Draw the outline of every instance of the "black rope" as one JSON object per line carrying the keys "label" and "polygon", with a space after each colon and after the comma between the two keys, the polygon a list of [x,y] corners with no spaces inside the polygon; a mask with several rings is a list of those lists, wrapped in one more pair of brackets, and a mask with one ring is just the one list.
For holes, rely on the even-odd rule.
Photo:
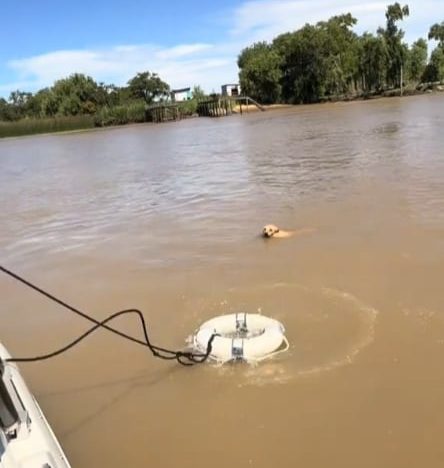
{"label": "black rope", "polygon": [[[99,328],[103,328],[121,337],[141,345],[149,348],[154,357],[167,360],[175,360],[182,365],[189,366],[205,362],[211,354],[213,340],[217,335],[213,334],[208,341],[207,348],[205,353],[197,353],[190,351],[175,351],[153,345],[149,339],[146,322],[141,311],[137,309],[127,309],[116,312],[101,321],[99,321],[77,308],[65,302],[13,272],[0,265],[0,271],[6,274],[30,288],[74,313],[95,324],[95,325],[70,343],[59,349],[48,354],[33,357],[19,358],[9,358],[5,361],[12,362],[33,362],[45,360],[56,356],[66,352]],[[136,314],[139,319],[144,336],[144,340],[139,339],[111,327],[107,324],[118,317],[127,314]]]}

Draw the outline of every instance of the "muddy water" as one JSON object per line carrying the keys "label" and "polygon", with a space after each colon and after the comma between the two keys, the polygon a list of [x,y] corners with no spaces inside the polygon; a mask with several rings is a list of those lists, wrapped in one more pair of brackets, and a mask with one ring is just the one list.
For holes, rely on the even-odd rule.
{"label": "muddy water", "polygon": [[[139,126],[88,133],[0,141],[0,262],[100,318],[120,308],[135,306],[143,309],[155,343],[178,348],[198,324],[214,315],[236,311],[259,311],[283,321],[292,347],[287,354],[258,366],[215,367],[208,365],[188,369],[154,359],[143,349],[101,331],[64,356],[43,363],[20,366],[74,466],[89,467],[271,467],[442,467],[444,462],[444,364],[444,96],[427,96],[360,103],[314,106],[218,119],[194,120],[160,126]],[[86,329],[87,324],[3,276],[0,280],[1,308],[1,340],[15,357],[51,351]],[[290,239],[265,241],[255,235],[268,221],[288,228],[313,227],[314,233]],[[122,319],[119,324],[126,332],[140,333],[132,319]]]}

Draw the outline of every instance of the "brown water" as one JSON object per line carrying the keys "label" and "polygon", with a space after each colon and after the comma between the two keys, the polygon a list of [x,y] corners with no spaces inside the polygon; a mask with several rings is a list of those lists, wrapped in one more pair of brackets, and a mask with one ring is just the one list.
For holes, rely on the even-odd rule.
{"label": "brown water", "polygon": [[[218,119],[197,119],[158,126],[139,126],[88,133],[34,137],[0,141],[0,262],[100,318],[120,308],[134,306],[143,309],[155,343],[177,348],[201,322],[215,315],[236,311],[262,312],[284,322],[291,345],[290,352],[259,366],[216,367],[212,365],[184,368],[152,358],[144,349],[101,331],[67,354],[43,363],[20,366],[74,466],[87,467],[353,467],[442,467],[444,463],[444,288],[444,95],[423,97],[304,107]],[[1,308],[1,340],[15,356],[44,353],[64,344],[89,325],[4,276],[0,280]],[[286,228],[314,227],[316,232],[292,239],[264,241],[256,236],[263,224],[272,222]],[[122,319],[119,325],[127,332],[140,333],[132,319]]]}

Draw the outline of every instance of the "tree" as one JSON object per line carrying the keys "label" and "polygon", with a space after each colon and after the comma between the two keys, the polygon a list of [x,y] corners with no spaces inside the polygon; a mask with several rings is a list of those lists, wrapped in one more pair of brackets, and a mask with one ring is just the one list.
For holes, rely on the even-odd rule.
{"label": "tree", "polygon": [[430,58],[429,67],[428,73],[429,73],[428,79],[423,80],[429,82],[435,82],[440,81],[441,83],[444,79],[444,47],[437,46],[433,51]]}
{"label": "tree", "polygon": [[111,107],[119,104],[119,88],[112,84],[108,85],[103,82],[98,83],[95,95],[95,99],[97,106],[101,108],[101,107],[106,106]]}
{"label": "tree", "polygon": [[30,100],[32,97],[32,93],[17,90],[11,92],[8,100],[9,104],[6,111],[7,120],[17,120],[25,117],[27,113]]}
{"label": "tree", "polygon": [[324,97],[341,95],[354,89],[358,80],[358,55],[359,49],[356,35],[352,29],[357,20],[349,13],[343,15],[335,16],[326,21],[311,25],[307,24],[296,32],[279,35],[272,44],[280,59],[282,94],[284,100],[288,102],[299,103],[317,102]]}
{"label": "tree", "polygon": [[281,64],[282,78],[282,96],[286,102],[295,103],[308,103],[317,102],[325,93],[325,85],[327,68],[324,51],[324,47],[325,42],[318,28],[312,25],[306,24],[304,27],[293,33],[289,33],[278,36],[272,43],[282,58]]}
{"label": "tree", "polygon": [[358,68],[361,81],[361,87],[365,92],[378,91],[383,88],[385,81],[387,57],[388,53],[386,44],[383,38],[379,36],[377,37],[366,32],[359,40],[359,63]]}
{"label": "tree", "polygon": [[203,89],[199,85],[195,85],[193,88],[192,93],[192,99],[196,100],[197,101],[202,100],[206,98],[206,95]]}
{"label": "tree", "polygon": [[135,99],[132,95],[131,91],[128,86],[124,86],[122,87],[114,87],[112,91],[111,92],[113,96],[112,100],[115,100],[115,104],[120,105],[125,105],[130,103]]}
{"label": "tree", "polygon": [[408,5],[402,6],[397,2],[388,6],[385,14],[387,23],[387,35],[390,37],[399,36],[397,37],[402,37],[403,34],[402,31],[399,31],[396,25],[396,22],[404,19],[404,17],[409,16],[409,9]]}
{"label": "tree", "polygon": [[384,37],[387,45],[387,82],[396,87],[401,85],[401,76],[406,58],[406,48],[402,45],[402,40],[404,36],[404,32],[397,27],[397,22],[402,20],[409,15],[409,9],[408,5],[402,6],[397,2],[388,6],[386,12],[386,29],[379,28],[378,33]]}
{"label": "tree", "polygon": [[27,103],[32,96],[32,94],[28,92],[24,92],[17,90],[10,93],[10,95],[9,100],[13,106],[20,107],[25,107]]}
{"label": "tree", "polygon": [[439,24],[437,23],[432,26],[429,31],[428,38],[438,41],[438,45],[432,52],[429,63],[426,68],[424,72],[423,79],[424,82],[435,82],[444,80],[444,21]]}
{"label": "tree", "polygon": [[16,116],[11,104],[7,102],[4,98],[0,98],[0,121],[10,121],[15,120]]}
{"label": "tree", "polygon": [[420,81],[425,69],[427,65],[427,42],[421,38],[416,41],[412,46],[410,50],[408,55],[407,68],[407,72],[409,80],[416,82]]}
{"label": "tree", "polygon": [[157,98],[164,98],[168,96],[170,88],[168,84],[161,80],[159,76],[155,73],[151,73],[148,71],[146,72],[139,73],[129,81],[128,80],[129,90],[132,96],[137,99],[143,99],[147,104],[151,104]]}
{"label": "tree", "polygon": [[245,94],[265,104],[276,102],[281,98],[281,86],[280,82],[282,75],[280,68],[281,58],[275,49],[270,45],[264,42],[259,42],[250,47],[243,50],[238,58],[238,64],[240,71],[239,75],[241,88]]}
{"label": "tree", "polygon": [[444,47],[444,21],[439,24],[437,23],[432,26],[431,27],[429,31],[428,37],[429,41],[433,39],[439,42],[439,46]]}
{"label": "tree", "polygon": [[56,81],[51,90],[54,96],[53,103],[57,103],[58,108],[57,113],[64,115],[91,114],[95,113],[99,106],[99,87],[95,81],[91,77],[81,74],[75,73],[66,78]]}
{"label": "tree", "polygon": [[321,22],[317,23],[318,33],[322,42],[322,46],[326,69],[325,90],[325,95],[339,95],[348,92],[355,81],[356,77],[356,70],[358,61],[357,36],[352,30],[357,21],[350,13],[342,15],[334,16],[326,22]]}

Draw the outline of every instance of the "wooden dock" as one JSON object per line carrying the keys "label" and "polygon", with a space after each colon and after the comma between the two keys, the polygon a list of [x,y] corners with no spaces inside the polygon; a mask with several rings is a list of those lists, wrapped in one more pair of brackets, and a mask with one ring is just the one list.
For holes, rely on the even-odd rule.
{"label": "wooden dock", "polygon": [[[216,95],[208,99],[199,101],[197,105],[197,113],[199,117],[217,117],[228,116],[238,112],[242,114],[247,111],[248,114],[249,105],[255,105],[260,111],[265,111],[265,108],[249,96],[222,96]],[[180,103],[174,102],[155,103],[146,108],[146,121],[149,122],[159,123],[180,120],[186,116],[181,108]]]}
{"label": "wooden dock", "polygon": [[256,101],[248,96],[236,96],[224,97],[216,96],[208,100],[201,101],[198,103],[197,112],[199,116],[212,117],[219,117],[231,115],[235,112],[235,107],[239,105],[239,111],[241,115],[244,112],[248,112],[248,106],[252,104],[262,111],[266,109]]}
{"label": "wooden dock", "polygon": [[182,117],[182,115],[178,104],[169,103],[167,104],[156,104],[151,106],[146,109],[146,121],[151,122],[158,123],[172,121],[180,120]]}

